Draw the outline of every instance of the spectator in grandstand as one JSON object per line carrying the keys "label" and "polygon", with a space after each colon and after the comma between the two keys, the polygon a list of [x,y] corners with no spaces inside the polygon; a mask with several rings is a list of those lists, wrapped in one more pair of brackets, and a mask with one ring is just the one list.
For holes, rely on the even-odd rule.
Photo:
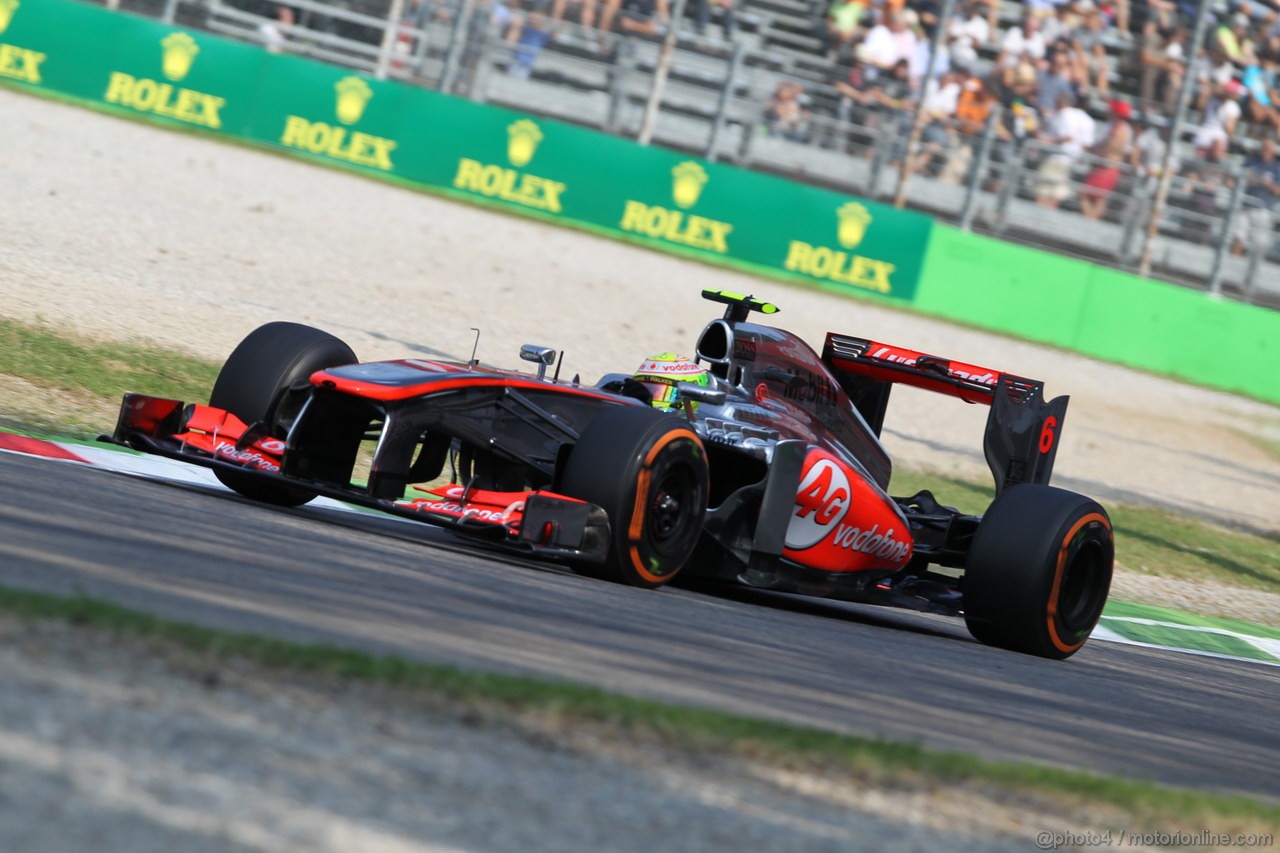
{"label": "spectator in grandstand", "polygon": [[1184,45],[1187,39],[1185,29],[1181,27],[1161,27],[1155,19],[1149,19],[1144,25],[1142,35],[1132,56],[1139,81],[1139,96],[1149,110],[1151,104],[1160,103],[1166,112],[1172,112],[1185,70],[1185,54]]}
{"label": "spectator in grandstand", "polygon": [[910,81],[909,62],[904,58],[895,63],[887,75],[881,74],[876,79],[876,101],[882,109],[888,111],[905,112],[912,102],[913,88]]}
{"label": "spectator in grandstand", "polygon": [[1099,9],[1090,2],[1080,21],[1070,36],[1076,65],[1075,74],[1080,84],[1103,98],[1109,97],[1111,67],[1106,48],[1105,37],[1107,24]]}
{"label": "spectator in grandstand", "polygon": [[1236,12],[1225,22],[1218,27],[1213,38],[1214,44],[1232,64],[1242,67],[1252,61],[1253,45],[1249,32],[1251,23],[1249,16],[1243,12]]}
{"label": "spectator in grandstand", "polygon": [[578,15],[579,22],[583,30],[588,32],[592,30],[595,22],[597,7],[597,0],[554,0],[551,9],[551,29],[558,29],[564,19],[568,7],[580,7]]}
{"label": "spectator in grandstand", "polygon": [[1215,85],[1225,84],[1234,79],[1237,70],[1220,47],[1215,44],[1211,44],[1207,51],[1202,52],[1192,63],[1194,70],[1195,77],[1199,83],[1200,101],[1201,107]]}
{"label": "spectator in grandstand", "polygon": [[865,34],[864,23],[868,6],[866,0],[834,0],[826,14],[823,27],[819,34],[823,42],[823,52],[831,60],[843,57],[852,52],[853,45],[857,44]]}
{"label": "spectator in grandstand", "polygon": [[[1015,98],[1009,103],[1008,108],[1001,110],[996,128],[997,143],[990,153],[993,164],[1004,165],[1020,158],[1027,142],[1039,135],[1041,125],[1040,118],[1035,108],[1020,99]],[[984,181],[984,189],[989,192],[997,192],[999,183],[994,176]],[[990,91],[993,83],[989,80],[985,86]],[[999,102],[998,99],[994,99],[993,110]],[[962,108],[958,103],[957,111]]]}
{"label": "spectator in grandstand", "polygon": [[1273,129],[1280,128],[1280,111],[1277,107],[1277,58],[1269,40],[1260,47],[1256,62],[1246,67],[1242,76],[1242,85],[1246,93],[1244,110],[1250,121],[1259,124],[1268,125]]}
{"label": "spectator in grandstand", "polygon": [[1108,23],[1114,26],[1117,32],[1123,39],[1128,40],[1132,38],[1132,33],[1130,29],[1130,11],[1129,0],[1114,0],[1114,19]]}
{"label": "spectator in grandstand", "polygon": [[870,124],[885,131],[890,146],[890,162],[896,166],[905,154],[907,137],[910,130],[912,115],[910,108],[913,102],[913,88],[911,84],[908,59],[902,59],[895,64],[888,74],[880,73],[875,79],[872,90],[874,98],[873,109],[875,113]]}
{"label": "spectator in grandstand", "polygon": [[877,104],[877,92],[864,64],[855,59],[846,72],[837,66],[830,83],[840,96],[836,114],[840,121],[863,122],[865,110]]}
{"label": "spectator in grandstand", "polygon": [[1071,58],[1065,46],[1056,45],[1051,51],[1048,68],[1038,71],[1034,102],[1041,110],[1047,110],[1058,103],[1060,95],[1069,94],[1074,100],[1078,90],[1074,79]]}
{"label": "spectator in grandstand", "polygon": [[965,80],[957,100],[955,115],[957,127],[961,134],[971,137],[980,136],[984,131],[990,116],[997,103],[991,88],[984,84],[983,80],[976,76],[969,76]]}
{"label": "spectator in grandstand", "polygon": [[[909,8],[902,14],[916,37],[913,53],[909,58],[910,76],[914,87],[920,91],[924,79],[929,70],[930,57],[932,50],[932,43],[924,28],[919,22],[918,13]],[[951,70],[950,52],[944,40],[939,46],[938,55],[933,65],[933,81],[939,80]]]}
{"label": "spectator in grandstand", "polygon": [[669,19],[668,0],[605,0],[601,17],[601,30],[605,32],[612,31],[616,23],[617,28],[621,33],[654,36],[658,34],[661,28]]}
{"label": "spectator in grandstand", "polygon": [[695,30],[700,35],[705,35],[711,16],[712,7],[718,7],[721,11],[720,23],[725,41],[732,41],[736,32],[735,4],[734,0],[696,0],[695,9]]}
{"label": "spectator in grandstand", "polygon": [[1198,151],[1197,156],[1201,159],[1186,164],[1182,174],[1187,198],[1187,214],[1180,217],[1180,232],[1183,239],[1202,244],[1209,244],[1213,242],[1215,220],[1218,213],[1219,190],[1231,187],[1234,182],[1222,165],[1228,143],[1226,137],[1215,137],[1208,147]]}
{"label": "spectator in grandstand", "polygon": [[889,144],[888,166],[893,169],[901,168],[908,152],[908,145],[914,114],[914,105],[918,92],[911,79],[908,60],[902,60],[893,67],[888,75],[881,74],[877,79],[879,113],[874,124],[884,132],[880,142]]}
{"label": "spectator in grandstand", "polygon": [[[1129,163],[1134,171],[1136,178],[1144,184],[1147,193],[1154,192],[1156,184],[1163,168],[1170,130],[1168,121],[1159,116],[1144,114],[1142,121],[1142,129],[1130,149]],[[1175,174],[1179,167],[1175,159],[1169,166]]]}
{"label": "spectator in grandstand", "polygon": [[1045,57],[1047,46],[1039,28],[1038,20],[1028,11],[1020,23],[1010,28],[1002,38],[997,63],[1001,76],[1001,82],[1007,88],[1011,87],[1019,65],[1028,59],[1034,64]]}
{"label": "spectator in grandstand", "polygon": [[1183,0],[1146,0],[1144,21],[1154,21],[1158,29],[1167,29],[1178,25],[1181,20],[1192,21],[1196,18],[1196,8],[1190,8],[1192,14],[1185,16],[1180,16],[1179,3]]}
{"label": "spectator in grandstand", "polygon": [[[856,58],[846,71],[836,67],[830,80],[832,86],[840,96],[835,115],[841,122],[849,122],[867,129],[882,129],[891,137],[897,135],[904,121],[909,122],[910,116],[903,111],[910,103],[911,90],[907,62],[902,61],[887,73],[878,72]],[[834,140],[840,133],[840,128],[827,128],[824,143]]]}
{"label": "spectator in grandstand", "polygon": [[803,85],[797,82],[781,81],[777,86],[766,108],[764,118],[766,128],[769,134],[798,142],[806,142],[808,138],[808,121],[811,114],[808,108]]}
{"label": "spectator in grandstand", "polygon": [[527,80],[531,75],[538,56],[550,38],[551,32],[545,15],[534,10],[524,17],[523,21],[509,30],[508,41],[516,45],[512,60],[507,69],[509,75]]}
{"label": "spectator in grandstand", "polygon": [[911,10],[915,12],[918,18],[918,22],[923,34],[922,38],[927,41],[932,38],[934,31],[941,23],[942,4],[941,0],[911,0]]}
{"label": "spectator in grandstand", "polygon": [[1052,7],[1049,15],[1043,18],[1040,23],[1040,31],[1047,45],[1051,45],[1060,40],[1069,40],[1080,22],[1080,17],[1071,3],[1063,2]]}
{"label": "spectator in grandstand", "polygon": [[954,140],[954,119],[958,103],[967,74],[959,71],[949,70],[936,80],[927,81],[923,88],[921,146],[907,166],[911,172],[921,171],[944,159]]}
{"label": "spectator in grandstand", "polygon": [[[1011,79],[1002,87],[1002,100],[1010,104],[1016,99],[1034,108],[1037,107],[1038,76],[1039,72],[1037,64],[1031,60],[1030,55],[1024,55],[1013,70]],[[1053,112],[1051,107],[1047,112]]]}
{"label": "spectator in grandstand", "polygon": [[1242,85],[1233,79],[1223,83],[1217,84],[1209,88],[1210,94],[1203,108],[1203,121],[1193,137],[1193,145],[1199,157],[1206,157],[1206,152],[1221,141],[1225,153],[1225,147],[1235,133],[1242,112],[1239,99],[1243,92]]}
{"label": "spectator in grandstand", "polygon": [[1039,20],[1031,13],[1023,14],[1023,22],[1016,24],[1005,31],[1005,37],[1000,39],[1000,52],[995,61],[1002,68],[1012,67],[1022,56],[1027,55],[1037,61],[1043,59],[1048,46],[1039,28]]}
{"label": "spectator in grandstand", "polygon": [[979,50],[985,46],[989,40],[991,31],[987,21],[974,2],[966,2],[959,9],[950,22],[946,38],[952,60],[958,65],[973,68],[979,57]]}
{"label": "spectator in grandstand", "polygon": [[1078,159],[1094,141],[1095,123],[1088,113],[1078,107],[1072,94],[1065,92],[1059,95],[1056,103],[1057,108],[1047,122],[1041,140],[1047,145],[1047,154],[1037,172],[1034,191],[1037,204],[1054,209],[1069,196],[1071,171]]}
{"label": "spectator in grandstand", "polygon": [[261,24],[258,29],[258,37],[268,52],[279,53],[286,51],[288,33],[295,23],[295,14],[293,9],[286,5],[278,5],[275,9],[275,15],[274,19]]}
{"label": "spectator in grandstand", "polygon": [[1267,132],[1261,139],[1259,150],[1247,158],[1245,169],[1247,180],[1245,191],[1246,202],[1235,222],[1232,251],[1236,254],[1243,254],[1248,248],[1263,252],[1269,251],[1274,241],[1273,212],[1277,198],[1280,197],[1280,161],[1276,157],[1276,144],[1273,132]]}
{"label": "spectator in grandstand", "polygon": [[900,61],[910,62],[916,53],[917,36],[909,26],[905,16],[889,13],[883,23],[877,25],[869,31],[857,52],[858,58],[874,68],[886,71],[893,69]]}
{"label": "spectator in grandstand", "polygon": [[958,185],[963,183],[969,172],[974,156],[974,149],[986,131],[987,124],[997,103],[993,93],[979,77],[967,77],[958,96],[954,116],[954,129],[939,176],[940,181]]}
{"label": "spectator in grandstand", "polygon": [[1040,133],[1041,123],[1038,111],[1032,106],[1021,100],[1015,99],[1004,114],[1004,121],[1000,129],[1000,135],[1001,139],[1015,143],[1019,147],[1028,140],[1034,138]]}
{"label": "spectator in grandstand", "polygon": [[1134,138],[1134,131],[1131,121],[1131,108],[1127,102],[1117,100],[1110,103],[1110,120],[1103,132],[1102,138],[1094,147],[1092,153],[1103,161],[1092,168],[1084,183],[1079,200],[1082,213],[1086,218],[1099,219],[1106,213],[1107,200],[1119,182],[1123,164],[1127,161]]}
{"label": "spectator in grandstand", "polygon": [[[473,22],[473,26],[478,26],[480,20],[485,20],[481,15],[486,15],[490,27],[505,38],[510,39],[510,32],[512,27],[518,24],[517,17],[505,0],[491,0],[487,4],[481,0],[474,9],[476,18]],[[474,35],[479,36],[479,31]]]}

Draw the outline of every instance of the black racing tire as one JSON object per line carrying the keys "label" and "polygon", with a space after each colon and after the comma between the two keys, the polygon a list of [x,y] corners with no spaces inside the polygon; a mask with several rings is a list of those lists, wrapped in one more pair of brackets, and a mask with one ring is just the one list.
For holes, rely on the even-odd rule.
{"label": "black racing tire", "polygon": [[995,500],[979,525],[968,556],[961,586],[965,621],[972,636],[986,644],[1046,658],[1065,660],[1081,648],[1098,622],[1109,593],[1114,561],[1114,537],[1106,510],[1090,498],[1068,491],[1032,483],[1014,486]]}
{"label": "black racing tire", "polygon": [[683,417],[645,407],[623,406],[606,410],[590,422],[570,452],[559,479],[559,490],[566,495],[588,501],[606,510],[610,526],[610,540],[605,564],[575,565],[575,571],[628,585],[655,588],[673,580],[689,559],[702,532],[709,491],[709,475],[706,455],[700,439]]}
{"label": "black racing tire", "polygon": [[[247,424],[265,423],[271,436],[283,439],[297,414],[312,374],[321,369],[355,363],[357,358],[349,346],[331,334],[305,325],[287,322],[272,322],[255,329],[234,350],[223,365],[210,395],[210,405],[231,412]],[[215,469],[215,474],[222,483],[244,497],[280,506],[300,506],[316,497],[316,493],[294,487],[282,486],[236,472]]]}

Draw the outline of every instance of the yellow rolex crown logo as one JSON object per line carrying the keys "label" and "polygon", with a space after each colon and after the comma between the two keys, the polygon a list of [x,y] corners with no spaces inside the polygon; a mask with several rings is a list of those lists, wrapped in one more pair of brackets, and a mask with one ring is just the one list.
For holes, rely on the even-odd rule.
{"label": "yellow rolex crown logo", "polygon": [[183,32],[174,32],[162,39],[161,44],[163,52],[162,63],[162,71],[167,78],[176,82],[181,80],[187,76],[200,49],[192,36]]}
{"label": "yellow rolex crown logo", "polygon": [[356,76],[349,76],[337,82],[335,88],[337,95],[336,115],[343,124],[353,124],[360,120],[367,105],[373,94],[371,89],[367,82]]}
{"label": "yellow rolex crown logo", "polygon": [[0,0],[0,33],[3,33],[9,25],[13,16],[20,5],[19,0]]}
{"label": "yellow rolex crown logo", "polygon": [[537,124],[528,119],[521,119],[508,126],[508,160],[517,168],[523,167],[529,163],[536,152],[537,146],[543,140],[543,135]]}
{"label": "yellow rolex crown logo", "polygon": [[690,208],[696,203],[708,178],[706,171],[699,163],[692,161],[685,161],[675,166],[672,170],[673,180],[673,195],[676,205],[685,208]]}
{"label": "yellow rolex crown logo", "polygon": [[838,218],[838,240],[845,249],[853,249],[863,240],[867,229],[872,220],[872,216],[865,206],[857,202],[848,202],[837,209],[836,213]]}

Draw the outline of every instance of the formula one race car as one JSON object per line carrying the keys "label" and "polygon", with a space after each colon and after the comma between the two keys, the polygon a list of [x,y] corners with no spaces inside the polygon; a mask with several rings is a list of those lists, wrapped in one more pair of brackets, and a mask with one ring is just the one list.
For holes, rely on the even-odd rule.
{"label": "formula one race car", "polygon": [[[270,323],[250,333],[225,362],[207,406],[134,394],[125,395],[113,441],[209,467],[225,485],[247,498],[292,507],[322,495],[438,525],[519,552],[564,561],[580,572],[651,588],[685,577],[728,579],[759,588],[963,616],[972,635],[985,643],[1049,658],[1067,658],[1082,646],[1102,613],[1113,571],[1113,536],[1106,511],[1087,497],[1048,486],[1068,399],[1043,400],[1041,382],[847,335],[828,333],[821,356],[790,332],[747,321],[751,313],[774,314],[776,306],[741,295],[705,290],[702,296],[727,306],[723,317],[707,324],[696,345],[696,361],[649,360],[642,375],[608,374],[596,386],[544,375],[557,358],[551,348],[526,345],[520,357],[537,364],[536,376],[466,363],[416,359],[360,364],[349,346],[321,330],[290,323]],[[995,498],[983,516],[966,515],[941,504],[928,490],[904,497],[888,496],[891,462],[878,437],[895,382],[990,406],[983,449],[995,479]]]}

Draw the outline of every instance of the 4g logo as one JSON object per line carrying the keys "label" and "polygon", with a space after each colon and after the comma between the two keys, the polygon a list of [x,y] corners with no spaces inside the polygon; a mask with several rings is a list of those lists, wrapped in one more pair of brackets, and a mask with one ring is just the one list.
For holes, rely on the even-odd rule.
{"label": "4g logo", "polygon": [[847,476],[834,459],[824,455],[818,457],[804,476],[796,494],[792,517],[786,533],[785,547],[795,550],[804,550],[817,544],[828,534],[834,525],[843,519],[851,503],[851,490]]}

